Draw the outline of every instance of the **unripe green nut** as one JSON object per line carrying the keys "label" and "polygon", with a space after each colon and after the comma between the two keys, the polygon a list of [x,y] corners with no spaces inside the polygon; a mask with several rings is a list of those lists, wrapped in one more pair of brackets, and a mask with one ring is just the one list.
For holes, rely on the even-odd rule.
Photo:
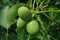
{"label": "unripe green nut", "polygon": [[18,14],[20,18],[26,21],[30,21],[32,16],[31,11],[26,7],[20,7],[18,10]]}
{"label": "unripe green nut", "polygon": [[39,29],[39,25],[37,21],[35,20],[32,21],[27,24],[27,31],[29,34],[33,34],[37,33]]}
{"label": "unripe green nut", "polygon": [[24,21],[20,18],[18,18],[17,23],[17,28],[19,28],[23,27],[26,23],[26,21]]}

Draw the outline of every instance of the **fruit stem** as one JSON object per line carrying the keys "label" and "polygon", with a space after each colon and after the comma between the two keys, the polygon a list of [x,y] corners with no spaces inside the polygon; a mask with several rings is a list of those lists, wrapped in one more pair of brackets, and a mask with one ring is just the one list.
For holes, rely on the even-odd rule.
{"label": "fruit stem", "polygon": [[30,40],[30,35],[29,33],[27,40]]}

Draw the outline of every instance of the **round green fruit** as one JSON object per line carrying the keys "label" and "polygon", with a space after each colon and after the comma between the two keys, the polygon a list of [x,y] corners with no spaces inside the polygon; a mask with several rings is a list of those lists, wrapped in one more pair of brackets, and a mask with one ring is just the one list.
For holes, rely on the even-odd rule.
{"label": "round green fruit", "polygon": [[20,18],[26,21],[30,21],[32,16],[31,11],[26,7],[20,7],[18,10],[18,14]]}
{"label": "round green fruit", "polygon": [[26,21],[24,21],[20,18],[18,18],[17,23],[17,28],[19,28],[23,27],[26,23]]}
{"label": "round green fruit", "polygon": [[32,21],[27,24],[27,31],[29,34],[33,34],[37,33],[39,29],[39,25],[37,21],[35,20]]}

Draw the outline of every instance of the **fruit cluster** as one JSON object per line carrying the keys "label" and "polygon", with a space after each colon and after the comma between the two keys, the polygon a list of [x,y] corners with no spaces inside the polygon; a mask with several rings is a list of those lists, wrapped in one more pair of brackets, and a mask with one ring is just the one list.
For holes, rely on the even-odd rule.
{"label": "fruit cluster", "polygon": [[[18,15],[19,15],[19,17],[17,21],[17,26],[19,28],[23,27],[24,25],[26,25],[26,29],[27,29],[27,31],[29,34],[34,34],[38,32],[39,26],[38,22],[36,20],[33,20],[31,21],[32,17],[31,11],[27,7],[21,7],[18,9]],[[28,22],[28,23],[27,23]],[[27,24],[27,25],[26,25]]]}
{"label": "fruit cluster", "polygon": [[[7,15],[7,28],[10,28],[10,25],[14,24],[16,22],[16,26],[17,26],[17,28],[21,28],[24,27],[26,25],[26,29],[27,29],[27,31],[29,34],[34,34],[38,32],[39,26],[38,22],[36,20],[32,20],[32,14],[31,11],[27,7],[23,6],[24,5],[18,4],[18,5],[16,4],[16,5],[10,8],[10,10],[8,11],[8,15]],[[17,16],[19,17],[16,19]],[[19,5],[20,5],[20,6]],[[21,6],[21,7],[20,6]]]}

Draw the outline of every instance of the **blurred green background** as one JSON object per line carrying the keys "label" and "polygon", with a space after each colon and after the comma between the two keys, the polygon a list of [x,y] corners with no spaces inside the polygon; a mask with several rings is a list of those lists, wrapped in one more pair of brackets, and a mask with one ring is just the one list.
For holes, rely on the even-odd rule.
{"label": "blurred green background", "polygon": [[[6,26],[6,17],[7,13],[11,6],[12,6],[18,3],[25,3],[25,4],[30,0],[0,0],[0,40],[6,40],[6,31],[7,33]],[[53,38],[57,38],[57,40],[60,40],[60,22],[59,20],[57,24],[52,23],[53,26],[50,27],[50,30],[48,31],[49,35],[51,31],[51,35],[54,36],[51,38],[55,37]],[[12,27],[7,31],[9,31],[8,34],[9,32],[8,40],[18,40],[16,30],[15,32],[16,27],[16,23],[10,26]],[[58,8],[59,10],[60,8],[60,0],[57,0],[55,3],[49,4],[52,5]],[[24,38],[24,40],[26,39],[27,35],[27,33],[25,33]],[[30,40],[39,40],[41,39],[33,38]],[[41,36],[38,36],[42,39],[41,40],[44,38]],[[55,0],[52,1],[53,0],[49,0],[51,1],[54,2]],[[58,15],[59,17],[60,20],[60,15]],[[23,35],[22,33],[21,35]],[[51,40],[53,40],[52,38]],[[40,1],[41,0],[39,0],[39,1]],[[48,2],[49,2],[49,1],[48,0]],[[35,4],[35,6],[36,6],[36,5]],[[53,25],[53,24],[54,24],[55,25]]]}

